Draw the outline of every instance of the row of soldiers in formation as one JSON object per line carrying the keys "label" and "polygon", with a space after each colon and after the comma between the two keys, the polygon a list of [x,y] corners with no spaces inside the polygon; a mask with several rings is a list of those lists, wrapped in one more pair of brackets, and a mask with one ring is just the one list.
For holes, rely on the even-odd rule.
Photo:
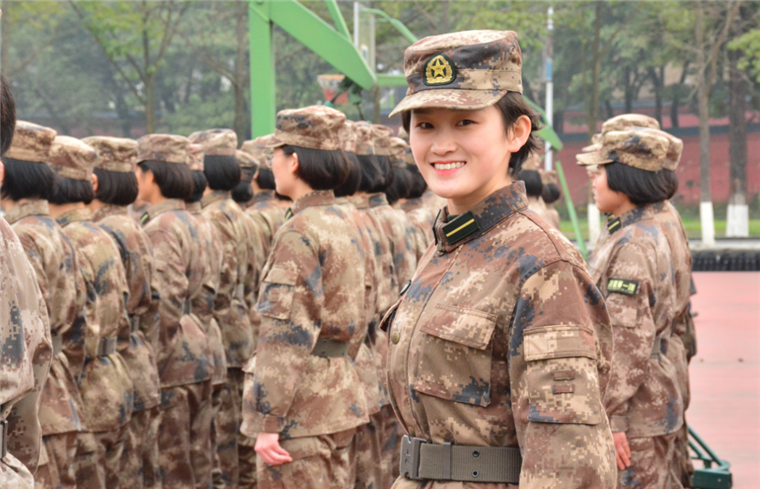
{"label": "row of soldiers in formation", "polygon": [[[243,144],[241,151],[231,130],[208,130],[190,136],[148,135],[137,141],[99,137],[76,140],[28,123],[19,123],[4,162],[3,203],[36,271],[48,307],[53,360],[39,412],[44,437],[37,476],[40,486],[119,487],[131,484],[147,487],[391,487],[405,489],[440,482],[459,489],[481,481],[497,487],[688,487],[690,467],[684,419],[688,398],[688,360],[693,353],[693,326],[689,312],[690,256],[681,220],[668,200],[675,194],[682,143],[645,116],[623,115],[606,122],[595,144],[577,158],[591,170],[597,207],[613,215],[586,266],[576,249],[544,218],[537,197],[529,210],[531,173],[514,183],[523,165],[535,172],[537,118],[521,97],[521,55],[515,32],[474,31],[425,38],[404,53],[409,93],[395,110],[412,136],[413,158],[429,187],[448,198],[447,206],[420,186],[396,209],[388,201],[405,195],[392,186],[416,173],[389,128],[346,121],[344,114],[321,105],[279,112],[275,134]],[[267,173],[269,165],[277,193],[291,200],[287,205],[260,190],[246,210],[234,200],[246,202]],[[126,209],[136,198],[150,205],[135,223]],[[35,453],[10,446],[12,454],[33,465]]]}

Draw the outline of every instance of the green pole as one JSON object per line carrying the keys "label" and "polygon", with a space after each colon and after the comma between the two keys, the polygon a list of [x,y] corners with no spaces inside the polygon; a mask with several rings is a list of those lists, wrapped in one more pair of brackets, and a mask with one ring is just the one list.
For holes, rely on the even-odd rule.
{"label": "green pole", "polygon": [[274,132],[274,123],[276,116],[276,103],[275,70],[272,43],[272,34],[270,16],[270,0],[254,0],[249,3],[250,72],[252,134],[254,138]]}
{"label": "green pole", "polygon": [[346,23],[341,13],[338,5],[336,0],[325,0],[326,6],[333,20],[336,30],[347,39],[351,42],[351,34],[350,34]]}
{"label": "green pole", "polygon": [[581,233],[579,221],[575,212],[574,206],[565,177],[561,162],[558,159],[555,163],[557,174],[564,193],[566,203],[575,234],[578,248],[585,259],[588,255],[584,239]]}

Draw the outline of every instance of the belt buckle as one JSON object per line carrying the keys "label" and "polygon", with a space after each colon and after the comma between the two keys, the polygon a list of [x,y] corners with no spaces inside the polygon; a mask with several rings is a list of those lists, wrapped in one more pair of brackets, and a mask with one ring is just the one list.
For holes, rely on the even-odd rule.
{"label": "belt buckle", "polygon": [[421,480],[419,476],[420,450],[421,445],[427,443],[426,439],[419,438],[415,438],[404,435],[401,442],[400,475],[408,479],[415,480]]}
{"label": "belt buckle", "polygon": [[8,432],[7,434],[8,426],[8,421],[3,419],[0,423],[0,458],[4,459],[7,453],[7,446]]}

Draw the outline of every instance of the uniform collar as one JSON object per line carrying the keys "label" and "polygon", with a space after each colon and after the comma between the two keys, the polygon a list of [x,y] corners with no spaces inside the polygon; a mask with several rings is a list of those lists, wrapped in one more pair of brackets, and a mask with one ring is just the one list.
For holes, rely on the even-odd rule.
{"label": "uniform collar", "polygon": [[448,207],[444,207],[438,214],[433,228],[438,249],[443,252],[449,252],[468,241],[476,238],[485,233],[494,226],[514,213],[527,207],[527,200],[524,183],[520,181],[498,190],[468,211],[458,216],[450,222],[447,222],[449,217]]}
{"label": "uniform collar", "polygon": [[413,198],[415,199],[410,199],[403,203],[400,207],[406,212],[410,212],[424,207],[425,205],[424,201],[420,198]]}
{"label": "uniform collar", "polygon": [[29,200],[15,205],[4,217],[9,224],[13,224],[26,217],[34,215],[38,215],[49,216],[49,208],[47,200],[37,199],[31,199]]}
{"label": "uniform collar", "polygon": [[266,201],[274,200],[274,190],[260,190],[259,192],[255,193],[252,202],[255,203]]}
{"label": "uniform collar", "polygon": [[336,197],[335,200],[335,204],[338,205],[343,205],[350,204],[348,197],[344,196],[342,197]]}
{"label": "uniform collar", "polygon": [[386,195],[383,193],[377,193],[368,195],[368,204],[370,208],[373,208],[384,205],[389,205]]}
{"label": "uniform collar", "polygon": [[369,207],[368,197],[365,195],[355,195],[351,197],[350,196],[349,200],[356,208],[361,210],[370,208]]}
{"label": "uniform collar", "polygon": [[178,199],[168,199],[158,204],[150,207],[140,218],[140,223],[144,225],[164,213],[176,210],[185,210],[185,202]]}
{"label": "uniform collar", "polygon": [[185,210],[191,214],[196,215],[201,213],[202,209],[201,203],[202,202],[198,201],[197,202],[187,203],[186,201],[185,206]]}
{"label": "uniform collar", "polygon": [[617,218],[613,216],[608,217],[607,228],[610,235],[625,227],[645,219],[651,218],[654,214],[654,210],[652,205],[645,205],[647,206],[637,207],[624,213]]}
{"label": "uniform collar", "polygon": [[94,213],[93,212],[92,220],[97,222],[109,216],[120,215],[128,215],[128,209],[124,206],[119,206],[107,204],[101,208]]}
{"label": "uniform collar", "polygon": [[60,226],[65,226],[73,222],[84,221],[92,221],[92,213],[90,209],[86,208],[82,208],[80,209],[75,209],[64,213],[57,217],[56,220]]}
{"label": "uniform collar", "polygon": [[319,206],[326,206],[335,204],[335,198],[332,190],[326,190],[322,191],[315,191],[307,194],[301,197],[294,202],[290,209],[293,215],[297,214],[308,207]]}
{"label": "uniform collar", "polygon": [[203,208],[204,208],[217,201],[225,199],[229,197],[229,192],[220,190],[216,190],[205,196],[201,199],[201,204]]}

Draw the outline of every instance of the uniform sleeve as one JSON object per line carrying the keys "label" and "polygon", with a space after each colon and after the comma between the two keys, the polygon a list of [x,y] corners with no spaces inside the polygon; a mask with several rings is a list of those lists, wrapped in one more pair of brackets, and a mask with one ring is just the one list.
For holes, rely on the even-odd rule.
{"label": "uniform sleeve", "polygon": [[615,348],[612,374],[605,401],[605,407],[610,419],[611,429],[616,432],[628,431],[628,411],[630,401],[645,379],[655,340],[656,328],[652,312],[654,297],[654,270],[645,258],[652,255],[637,244],[628,243],[621,245],[610,261],[607,284],[602,284],[611,321]]}
{"label": "uniform sleeve", "polygon": [[294,398],[307,363],[321,331],[321,311],[324,300],[320,263],[317,250],[317,244],[308,237],[293,231],[278,234],[269,262],[270,266],[264,279],[256,308],[261,316],[261,322],[255,368],[253,392],[254,415],[253,432],[280,433],[284,428],[284,422]]}
{"label": "uniform sleeve", "polygon": [[601,295],[585,270],[566,262],[558,262],[537,271],[525,281],[518,298],[510,334],[509,363],[513,411],[518,440],[523,458],[520,488],[605,488],[614,487],[617,474],[612,439],[602,403],[602,389],[606,360],[610,353],[609,321]]}
{"label": "uniform sleeve", "polygon": [[68,360],[72,374],[77,381],[83,372],[86,352],[85,344],[88,331],[86,305],[87,307],[88,286],[83,273],[83,268],[89,265],[81,253],[75,249],[66,236],[66,246],[71,247],[72,253],[71,257],[73,265],[72,272],[75,287],[74,304],[75,311],[72,326],[63,337],[62,345],[63,351]]}
{"label": "uniform sleeve", "polygon": [[155,270],[161,298],[159,305],[159,337],[172,338],[179,327],[184,308],[188,287],[188,279],[186,273],[186,264],[182,255],[181,245],[177,237],[170,233],[159,229],[150,229],[147,233],[153,245]]}

